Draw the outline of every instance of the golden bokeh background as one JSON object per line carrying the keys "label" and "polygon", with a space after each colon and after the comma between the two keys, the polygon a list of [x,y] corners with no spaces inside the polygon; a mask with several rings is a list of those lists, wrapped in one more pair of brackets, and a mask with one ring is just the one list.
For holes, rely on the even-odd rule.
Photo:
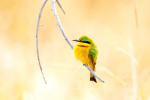
{"label": "golden bokeh background", "polygon": [[[60,0],[61,3],[65,10],[65,16],[57,4],[56,5],[59,17],[66,34],[70,40],[77,39],[83,35],[87,35],[91,37],[98,46],[99,52],[96,68],[96,74],[102,78],[106,82],[104,83],[99,82],[96,84],[89,81],[89,72],[82,64],[82,63],[76,60],[71,49],[63,37],[60,31],[53,13],[51,5],[51,0],[48,1],[44,8],[40,23],[42,26],[39,27],[39,49],[41,64],[45,64],[43,70],[48,84],[45,85],[38,65],[36,47],[36,33],[37,21],[39,13],[43,0],[0,0],[0,73],[0,100],[150,100],[150,60],[149,62],[150,54],[150,15],[149,11],[150,7],[150,0],[132,0]],[[71,41],[72,45],[76,45],[76,42]],[[138,28],[137,26],[136,17],[138,18]],[[137,11],[137,17],[135,13],[135,6]]]}

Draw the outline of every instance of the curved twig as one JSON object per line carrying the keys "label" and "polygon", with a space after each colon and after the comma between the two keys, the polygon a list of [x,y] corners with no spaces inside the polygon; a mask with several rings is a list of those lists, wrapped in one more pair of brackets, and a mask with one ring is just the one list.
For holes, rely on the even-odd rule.
{"label": "curved twig", "polygon": [[47,84],[44,74],[42,70],[42,67],[40,61],[39,55],[38,44],[38,36],[39,24],[41,16],[42,11],[47,1],[48,0],[44,0],[44,1],[40,10],[37,24],[36,37],[36,42],[37,56],[39,65],[42,75],[43,78],[45,82],[45,84]]}
{"label": "curved twig", "polygon": [[55,0],[51,0],[52,5],[52,9],[54,13],[55,17],[57,21],[57,23],[66,41],[70,46],[73,50],[74,47],[73,46],[67,37],[63,29],[60,21],[58,15],[56,11],[55,4]]}
{"label": "curved twig", "polygon": [[[55,0],[51,0],[52,5],[52,9],[54,13],[57,23],[61,31],[61,32],[63,35],[65,39],[72,49],[75,48],[73,46],[67,37],[61,25],[61,23],[59,19],[59,17],[56,10],[55,4]],[[91,68],[87,65],[85,65],[88,70],[100,81],[104,83],[104,82],[98,75],[93,72],[93,70],[91,70]]]}
{"label": "curved twig", "polygon": [[56,1],[63,12],[65,15],[65,12],[59,1],[60,0],[56,0]]}

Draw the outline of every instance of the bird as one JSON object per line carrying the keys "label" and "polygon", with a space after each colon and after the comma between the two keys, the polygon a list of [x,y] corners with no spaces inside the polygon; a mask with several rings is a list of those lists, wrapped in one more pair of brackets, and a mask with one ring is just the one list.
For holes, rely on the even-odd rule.
{"label": "bird", "polygon": [[[80,40],[72,40],[78,42],[76,46],[74,47],[73,51],[76,59],[82,62],[84,66],[85,64],[89,65],[90,68],[94,71],[95,71],[95,67],[98,54],[98,50],[96,45],[91,38],[85,35],[82,36],[78,39]],[[90,81],[94,81],[93,82],[97,83],[96,79],[94,75],[90,73]]]}

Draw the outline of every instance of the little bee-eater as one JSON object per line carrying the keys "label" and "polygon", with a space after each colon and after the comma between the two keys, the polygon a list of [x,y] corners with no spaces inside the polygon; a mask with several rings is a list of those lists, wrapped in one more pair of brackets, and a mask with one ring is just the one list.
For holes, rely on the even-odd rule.
{"label": "little bee-eater", "polygon": [[[82,36],[78,39],[80,40],[72,40],[78,42],[78,44],[74,47],[73,52],[74,50],[74,54],[77,60],[79,60],[84,64],[88,64],[90,68],[94,71],[95,71],[95,67],[97,58],[98,52],[97,46],[95,44],[92,39],[87,36]],[[90,81],[95,81],[93,82],[97,83],[96,79],[94,75],[90,73]]]}

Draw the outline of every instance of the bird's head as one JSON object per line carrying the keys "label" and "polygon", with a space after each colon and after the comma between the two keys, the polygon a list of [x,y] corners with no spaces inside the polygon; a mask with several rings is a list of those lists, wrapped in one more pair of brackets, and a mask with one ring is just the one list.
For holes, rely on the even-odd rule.
{"label": "bird's head", "polygon": [[78,44],[76,45],[83,47],[92,47],[90,46],[95,47],[96,47],[96,46],[93,41],[92,39],[87,36],[84,35],[80,37],[79,40],[72,40],[78,42]]}

